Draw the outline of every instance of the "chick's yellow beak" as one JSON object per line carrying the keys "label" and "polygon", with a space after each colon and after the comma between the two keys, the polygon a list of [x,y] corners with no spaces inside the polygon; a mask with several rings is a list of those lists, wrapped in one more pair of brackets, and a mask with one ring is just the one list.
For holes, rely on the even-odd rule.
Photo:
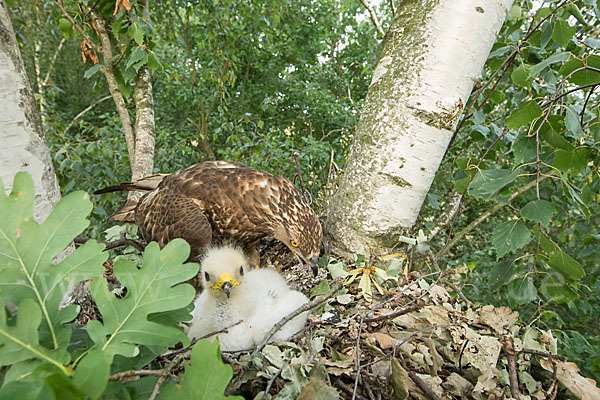
{"label": "chick's yellow beak", "polygon": [[211,288],[214,290],[223,290],[226,294],[228,298],[230,295],[230,290],[234,287],[240,284],[231,274],[227,272],[223,272],[219,277],[215,285]]}

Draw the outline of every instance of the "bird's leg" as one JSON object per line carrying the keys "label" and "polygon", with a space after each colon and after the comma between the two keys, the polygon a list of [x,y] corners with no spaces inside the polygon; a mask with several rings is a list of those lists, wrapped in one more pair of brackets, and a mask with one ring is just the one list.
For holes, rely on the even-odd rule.
{"label": "bird's leg", "polygon": [[259,245],[260,241],[258,240],[249,244],[244,247],[244,252],[247,257],[249,261],[250,266],[254,268],[259,268],[260,266],[260,258]]}

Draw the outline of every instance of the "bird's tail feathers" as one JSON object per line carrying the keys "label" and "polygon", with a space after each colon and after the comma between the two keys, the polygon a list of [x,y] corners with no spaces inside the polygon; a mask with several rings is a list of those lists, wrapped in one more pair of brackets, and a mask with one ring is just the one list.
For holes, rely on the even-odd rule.
{"label": "bird's tail feathers", "polygon": [[121,191],[142,191],[147,192],[156,189],[162,181],[169,174],[156,174],[141,178],[132,182],[125,182],[115,185],[100,189],[93,192],[95,195],[114,192]]}
{"label": "bird's tail feathers", "polygon": [[135,216],[135,210],[139,200],[133,199],[127,199],[114,213],[107,218],[108,221],[127,222],[135,223],[134,214]]}
{"label": "bird's tail feathers", "polygon": [[127,199],[111,216],[107,218],[108,221],[127,222],[135,222],[135,207],[137,207],[138,201],[133,199]]}

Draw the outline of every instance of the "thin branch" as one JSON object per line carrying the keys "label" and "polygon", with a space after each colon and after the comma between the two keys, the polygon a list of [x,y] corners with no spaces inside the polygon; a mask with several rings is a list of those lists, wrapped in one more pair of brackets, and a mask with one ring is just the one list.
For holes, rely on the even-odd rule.
{"label": "thin branch", "polygon": [[[451,248],[458,242],[468,233],[492,215],[497,211],[504,207],[521,194],[535,186],[537,181],[533,180],[531,182],[515,191],[509,198],[507,203],[498,203],[481,215],[476,220],[472,222],[447,243],[436,255],[436,258],[439,259]],[[549,177],[552,177],[553,175],[545,176],[540,178],[540,182]]]}
{"label": "thin branch", "polygon": [[366,1],[368,0],[361,0],[361,1],[364,6],[368,11],[371,19],[378,33],[383,37],[385,34],[380,24],[377,16],[374,10],[371,5]]}
{"label": "thin branch", "polygon": [[[95,240],[99,243],[105,244],[106,246],[104,250],[107,250],[122,246],[130,245],[140,251],[144,251],[145,247],[143,244],[135,240],[126,237],[125,233],[121,233],[121,235],[119,239],[113,241]],[[74,243],[79,244],[83,244],[92,239],[85,237],[79,236],[74,238]]]}
{"label": "thin branch", "polygon": [[111,94],[106,96],[96,101],[83,110],[74,117],[63,131],[63,136],[66,135],[67,131],[73,126],[75,122],[92,109],[99,104],[107,100],[112,98]]}
{"label": "thin branch", "polygon": [[381,315],[377,317],[368,318],[364,319],[364,322],[375,322],[388,319],[392,319],[397,317],[403,315],[419,310],[425,306],[425,302],[421,300],[410,307],[404,308],[395,312],[388,314]]}
{"label": "thin branch", "polygon": [[586,108],[589,101],[594,91],[598,85],[594,85],[591,89],[586,97],[586,99],[582,108],[580,115],[581,116],[580,121],[581,126],[583,126],[584,122],[584,117]]}
{"label": "thin branch", "polygon": [[274,325],[265,338],[257,347],[252,354],[251,358],[260,352],[269,341],[285,324],[298,315],[302,313],[320,305],[330,298],[342,287],[343,283],[343,279],[338,278],[331,283],[335,282],[331,290],[326,294],[317,300],[307,303],[297,309],[285,317],[281,319],[278,323]]}
{"label": "thin branch", "polygon": [[519,392],[519,385],[518,381],[515,355],[518,353],[514,350],[513,343],[513,338],[507,335],[504,339],[505,350],[507,355],[508,364],[507,367],[509,376],[509,380],[511,395],[514,398],[518,400],[520,399]]}
{"label": "thin branch", "polygon": [[161,370],[130,370],[114,374],[109,377],[109,381],[116,381],[121,380],[132,377],[151,376],[161,376],[163,372],[162,368]]}
{"label": "thin branch", "polygon": [[271,388],[278,376],[280,376],[283,370],[283,369],[287,364],[284,363],[274,376],[270,379],[267,386],[264,391],[263,397],[262,398],[263,400],[267,400],[268,396],[268,394]]}
{"label": "thin branch", "polygon": [[293,156],[294,158],[297,171],[297,175],[299,179],[301,185],[303,196],[305,200],[310,205],[312,202],[312,197],[309,202],[309,199],[307,193],[301,173],[300,169],[299,160],[298,161],[299,153],[294,151]]}

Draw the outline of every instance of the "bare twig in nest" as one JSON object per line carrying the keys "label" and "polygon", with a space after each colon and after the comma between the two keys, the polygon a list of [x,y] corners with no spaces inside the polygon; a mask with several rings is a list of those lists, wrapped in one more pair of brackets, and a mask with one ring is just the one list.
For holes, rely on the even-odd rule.
{"label": "bare twig in nest", "polygon": [[418,376],[414,371],[408,370],[408,375],[413,382],[422,390],[433,400],[441,400],[441,398],[434,392],[432,388],[428,385],[420,378]]}
{"label": "bare twig in nest", "polygon": [[[102,243],[106,245],[105,251],[107,250],[122,246],[130,245],[140,251],[144,251],[145,247],[143,244],[135,240],[127,238],[123,231],[119,239],[113,241],[95,240],[99,243]],[[79,244],[83,244],[92,239],[88,238],[79,236],[74,238],[74,243]]]}
{"label": "bare twig in nest", "polygon": [[550,353],[532,349],[523,349],[518,352],[518,353],[525,354],[529,354],[536,355],[544,357],[553,358],[557,359],[561,361],[565,361],[566,357],[558,355],[555,355]]}
{"label": "bare twig in nest", "polygon": [[503,342],[505,346],[505,350],[507,355],[508,365],[507,364],[508,370],[511,396],[518,400],[520,399],[519,392],[519,386],[516,367],[516,360],[515,356],[517,353],[514,349],[512,336],[505,336]]}
{"label": "bare twig in nest", "polygon": [[[349,394],[352,394],[352,388],[339,379],[333,384],[338,388]],[[355,399],[362,400],[367,400],[367,398],[361,395],[357,394]]]}
{"label": "bare twig in nest", "polygon": [[189,346],[187,347],[163,354],[162,356],[167,358],[172,356],[190,351],[195,344],[200,340],[214,336],[220,333],[223,333],[236,326],[243,322],[243,320],[240,320],[235,323],[222,329],[212,332],[198,338],[194,338],[191,342]]}
{"label": "bare twig in nest", "polygon": [[262,399],[265,400],[266,400],[269,392],[271,388],[278,376],[280,376],[284,368],[287,364],[283,364],[279,370],[277,372],[270,380],[266,388],[265,389]]}
{"label": "bare twig in nest", "polygon": [[163,372],[159,375],[152,392],[148,400],[154,400],[158,395],[160,391],[160,388],[164,382],[167,378],[173,368],[179,364],[185,358],[185,354],[179,354],[171,360],[167,366],[160,372]]}
{"label": "bare twig in nest", "polygon": [[425,302],[419,299],[414,305],[397,311],[389,314],[381,315],[377,317],[368,318],[364,319],[364,322],[375,322],[387,319],[392,319],[397,317],[403,315],[416,311],[425,306]]}
{"label": "bare twig in nest", "polygon": [[[388,299],[374,306],[366,312],[361,315],[359,325],[357,338],[356,343],[356,359],[357,373],[355,379],[353,394],[352,399],[353,400],[356,398],[356,393],[358,386],[360,373],[362,369],[360,363],[360,343],[363,324],[366,316],[368,315],[372,315],[373,311],[374,311],[382,307],[386,304],[396,299],[400,296],[417,282],[421,279],[432,275],[441,274],[437,271],[426,275],[412,282],[404,288],[402,291]],[[430,287],[430,288],[434,286],[441,277],[441,275]],[[429,290],[422,294],[419,298],[423,297]]]}
{"label": "bare twig in nest", "polygon": [[160,376],[163,374],[163,370],[130,370],[114,374],[109,377],[109,381],[116,381],[121,380],[132,377],[151,376]]}
{"label": "bare twig in nest", "polygon": [[331,283],[335,283],[332,288],[328,293],[317,300],[307,303],[297,309],[296,310],[280,320],[277,324],[274,325],[265,338],[252,354],[252,357],[262,350],[276,332],[278,332],[285,324],[298,315],[302,313],[320,305],[330,298],[342,287],[343,283],[343,279],[338,278]]}

